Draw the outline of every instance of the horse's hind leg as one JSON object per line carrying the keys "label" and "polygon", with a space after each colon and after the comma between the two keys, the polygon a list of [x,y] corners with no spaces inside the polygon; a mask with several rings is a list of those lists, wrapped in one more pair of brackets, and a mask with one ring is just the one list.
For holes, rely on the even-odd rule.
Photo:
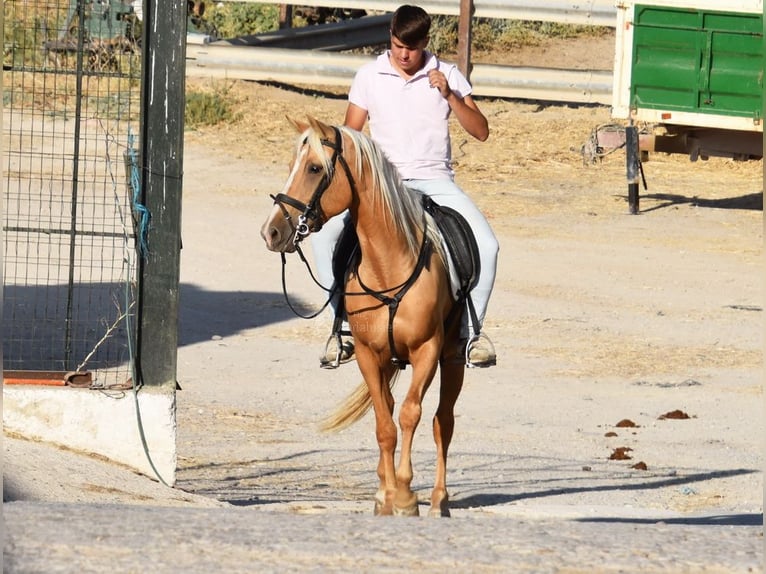
{"label": "horse's hind leg", "polygon": [[465,368],[463,364],[450,361],[443,361],[441,367],[441,381],[440,398],[437,410],[433,420],[433,433],[436,446],[436,466],[435,481],[431,496],[431,504],[428,516],[446,517],[450,516],[449,505],[449,498],[446,485],[446,464],[449,447],[452,439],[454,428],[454,407],[462,388],[464,377]]}

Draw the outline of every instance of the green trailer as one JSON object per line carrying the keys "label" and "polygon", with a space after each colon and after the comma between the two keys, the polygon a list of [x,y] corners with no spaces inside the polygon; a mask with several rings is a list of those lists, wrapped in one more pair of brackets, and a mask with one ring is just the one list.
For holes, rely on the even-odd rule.
{"label": "green trailer", "polygon": [[763,0],[744,0],[725,2],[705,0],[651,0],[640,2],[617,0],[617,13],[612,116],[629,124],[623,137],[628,155],[629,198],[632,212],[638,212],[637,182],[640,169],[640,157],[652,151],[687,154],[693,161],[714,156],[745,160],[761,159],[763,155],[763,73],[764,67]]}

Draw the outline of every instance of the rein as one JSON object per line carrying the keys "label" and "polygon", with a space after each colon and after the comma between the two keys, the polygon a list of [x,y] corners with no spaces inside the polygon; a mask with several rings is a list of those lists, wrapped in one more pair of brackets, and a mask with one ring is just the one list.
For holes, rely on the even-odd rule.
{"label": "rein", "polygon": [[[336,294],[343,296],[372,296],[389,308],[388,337],[392,363],[403,370],[408,362],[399,358],[396,352],[393,331],[394,318],[400,302],[427,266],[430,257],[433,252],[433,245],[427,234],[427,223],[425,210],[423,214],[423,237],[416,265],[407,280],[396,286],[381,290],[374,290],[365,285],[357,272],[357,280],[364,291],[358,292],[349,292],[341,289],[337,283],[331,288],[324,287],[316,278],[300,247],[300,242],[311,233],[320,231],[324,223],[327,219],[321,208],[321,198],[329,187],[335,174],[335,165],[339,161],[351,186],[351,194],[358,195],[355,181],[347,162],[342,154],[342,137],[339,129],[334,125],[335,141],[320,139],[321,144],[333,150],[329,171],[324,174],[307,205],[283,193],[270,196],[279,207],[294,233],[293,241],[296,250],[315,284],[330,294],[319,310],[309,315],[303,315],[296,310],[291,303],[287,292],[285,271],[286,265],[285,253],[281,252],[282,268],[282,283],[283,293],[288,306],[297,317],[311,319],[322,313]],[[297,225],[293,225],[293,220],[286,208],[286,204],[302,212],[298,219]],[[394,291],[397,292],[392,296],[386,295]]]}

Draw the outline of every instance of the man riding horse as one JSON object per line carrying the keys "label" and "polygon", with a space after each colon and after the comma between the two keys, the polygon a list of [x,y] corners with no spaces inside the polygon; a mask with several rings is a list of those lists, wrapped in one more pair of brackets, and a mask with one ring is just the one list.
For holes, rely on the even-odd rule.
{"label": "man riding horse", "polygon": [[[405,184],[431,197],[436,203],[456,210],[466,219],[476,238],[480,254],[480,274],[471,294],[476,313],[466,314],[468,319],[463,328],[467,366],[488,367],[496,363],[494,347],[485,335],[469,338],[469,334],[480,332],[494,283],[499,245],[489,223],[470,198],[455,184],[451,158],[451,146],[448,121],[453,112],[463,128],[476,139],[484,142],[489,134],[488,122],[471,96],[472,86],[454,65],[445,63],[426,50],[432,18],[417,6],[403,5],[394,13],[391,24],[390,49],[359,70],[352,84],[344,124],[360,132],[369,119],[371,137],[396,167]],[[343,230],[347,214],[342,214],[325,223],[321,232],[311,235],[320,282],[324,285],[334,284],[332,259],[336,244]],[[354,357],[354,339],[331,337],[320,361],[324,367],[336,366]],[[336,289],[331,305],[336,311],[340,302],[340,290]],[[344,323],[341,333],[348,335],[348,326]]]}

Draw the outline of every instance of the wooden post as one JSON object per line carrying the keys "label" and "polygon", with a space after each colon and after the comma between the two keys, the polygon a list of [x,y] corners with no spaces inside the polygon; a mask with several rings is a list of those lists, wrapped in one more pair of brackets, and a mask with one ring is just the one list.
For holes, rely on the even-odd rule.
{"label": "wooden post", "polygon": [[185,97],[185,59],[187,19],[185,0],[144,0],[143,52],[139,165],[141,169],[141,199],[150,215],[148,234],[148,253],[142,255],[138,250],[137,372],[140,384],[151,386],[176,385],[180,256],[180,230],[183,165],[183,144]]}
{"label": "wooden post", "polygon": [[472,30],[471,23],[474,12],[474,7],[473,0],[460,0],[460,8],[458,26],[458,68],[469,81],[472,69],[471,60],[471,50]]}
{"label": "wooden post", "polygon": [[287,29],[292,28],[293,5],[289,4],[279,4],[279,29]]}

